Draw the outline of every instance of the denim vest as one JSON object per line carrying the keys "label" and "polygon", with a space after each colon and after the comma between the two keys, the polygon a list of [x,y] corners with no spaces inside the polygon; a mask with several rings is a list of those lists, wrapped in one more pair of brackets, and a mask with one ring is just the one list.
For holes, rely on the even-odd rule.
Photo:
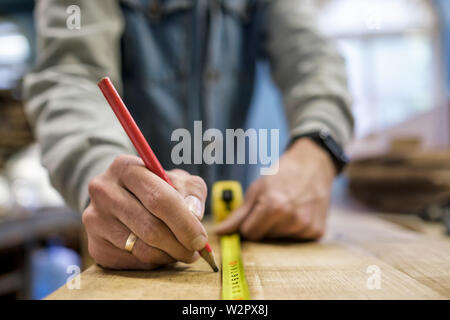
{"label": "denim vest", "polygon": [[[171,160],[171,149],[178,142],[171,142],[171,133],[178,128],[186,128],[193,134],[193,125],[195,120],[202,120],[203,131],[209,128],[217,128],[225,134],[225,128],[244,128],[253,92],[256,62],[263,52],[263,25],[264,7],[260,1],[249,0],[122,0],[121,5],[125,21],[125,26],[122,42],[122,72],[124,100],[166,170],[175,167]],[[203,165],[176,166],[203,177],[209,184],[219,179],[241,179],[245,174],[245,165]]]}

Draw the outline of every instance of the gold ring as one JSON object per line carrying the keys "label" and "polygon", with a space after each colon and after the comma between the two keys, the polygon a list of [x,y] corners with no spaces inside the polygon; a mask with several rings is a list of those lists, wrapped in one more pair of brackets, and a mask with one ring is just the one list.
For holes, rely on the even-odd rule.
{"label": "gold ring", "polygon": [[137,240],[137,238],[135,234],[131,232],[127,239],[125,246],[125,250],[131,253],[135,244]]}

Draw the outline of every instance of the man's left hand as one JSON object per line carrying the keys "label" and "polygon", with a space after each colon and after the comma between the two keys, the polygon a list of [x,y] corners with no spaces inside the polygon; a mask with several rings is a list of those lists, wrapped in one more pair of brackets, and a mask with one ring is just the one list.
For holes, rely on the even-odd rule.
{"label": "man's left hand", "polygon": [[262,176],[251,185],[246,193],[243,205],[238,209],[226,220],[215,228],[217,234],[226,234],[234,232],[239,232],[246,238],[250,240],[259,240],[267,238],[287,238],[299,240],[305,239],[318,239],[324,234],[326,223],[326,218],[330,200],[331,188],[336,171],[330,156],[309,138],[301,138],[294,143],[280,159],[279,170],[275,175]]}

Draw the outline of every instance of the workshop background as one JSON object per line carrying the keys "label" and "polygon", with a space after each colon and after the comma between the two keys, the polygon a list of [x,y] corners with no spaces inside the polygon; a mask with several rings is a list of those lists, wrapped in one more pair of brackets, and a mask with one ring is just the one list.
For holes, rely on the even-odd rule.
{"label": "workshop background", "polygon": [[[445,237],[450,227],[450,110],[448,98],[450,79],[450,2],[445,0],[316,0],[316,4],[320,7],[319,26],[326,35],[334,39],[346,60],[350,87],[354,100],[353,109],[356,121],[354,141],[346,148],[353,162],[335,184],[332,206],[344,208],[355,207],[383,217],[411,229],[425,227]],[[82,270],[92,263],[87,254],[80,215],[64,206],[64,201],[50,185],[47,172],[39,163],[39,151],[24,115],[20,90],[22,77],[32,66],[35,55],[35,38],[32,13],[34,0],[0,0],[0,297],[16,299],[41,299],[65,283],[68,277],[76,271],[72,266],[77,265]],[[258,79],[248,128],[281,128],[281,138],[287,142],[287,132],[279,94],[271,81],[268,63],[263,61],[257,66]]]}

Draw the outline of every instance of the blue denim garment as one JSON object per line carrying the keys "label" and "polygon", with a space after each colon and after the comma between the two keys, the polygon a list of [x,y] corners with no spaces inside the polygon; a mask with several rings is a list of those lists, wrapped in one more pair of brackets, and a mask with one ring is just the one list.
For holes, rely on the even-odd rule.
{"label": "blue denim garment", "polygon": [[[122,42],[122,76],[125,101],[152,147],[165,168],[170,169],[174,167],[170,157],[171,149],[177,142],[170,142],[171,133],[178,128],[187,128],[193,136],[193,125],[195,120],[203,120],[203,131],[209,128],[217,128],[225,134],[225,128],[243,128],[252,98],[254,83],[256,62],[263,52],[262,40],[263,34],[262,24],[264,9],[262,2],[243,0],[225,0],[221,1],[195,0],[138,1],[129,0],[121,2],[125,23],[125,27]],[[245,169],[244,165],[203,165],[176,166],[203,177],[209,182],[219,179],[242,178]]]}
{"label": "blue denim garment", "polygon": [[[36,22],[39,47],[37,62],[33,70],[26,76],[23,87],[27,114],[41,146],[43,163],[50,173],[52,183],[63,196],[68,204],[82,212],[89,202],[88,185],[91,180],[106,170],[118,155],[135,153],[133,147],[96,85],[99,79],[107,75],[112,79],[165,168],[170,169],[175,166],[170,159],[172,148],[178,143],[169,141],[173,130],[180,128],[192,129],[194,120],[203,120],[203,131],[209,128],[219,129],[244,127],[251,102],[259,101],[265,111],[257,113],[252,107],[251,116],[253,120],[263,116],[275,120],[267,110],[274,103],[265,99],[261,104],[259,75],[254,100],[255,67],[258,59],[268,57],[272,77],[281,94],[291,137],[313,131],[326,130],[342,145],[349,141],[352,131],[351,98],[347,89],[345,64],[332,42],[322,35],[316,24],[316,1],[304,0],[97,0],[50,0],[36,2]],[[244,180],[249,173],[245,165],[189,165],[180,167],[200,175],[209,183],[219,179],[235,179]],[[81,30],[68,30],[66,9],[75,3],[82,8]]]}

